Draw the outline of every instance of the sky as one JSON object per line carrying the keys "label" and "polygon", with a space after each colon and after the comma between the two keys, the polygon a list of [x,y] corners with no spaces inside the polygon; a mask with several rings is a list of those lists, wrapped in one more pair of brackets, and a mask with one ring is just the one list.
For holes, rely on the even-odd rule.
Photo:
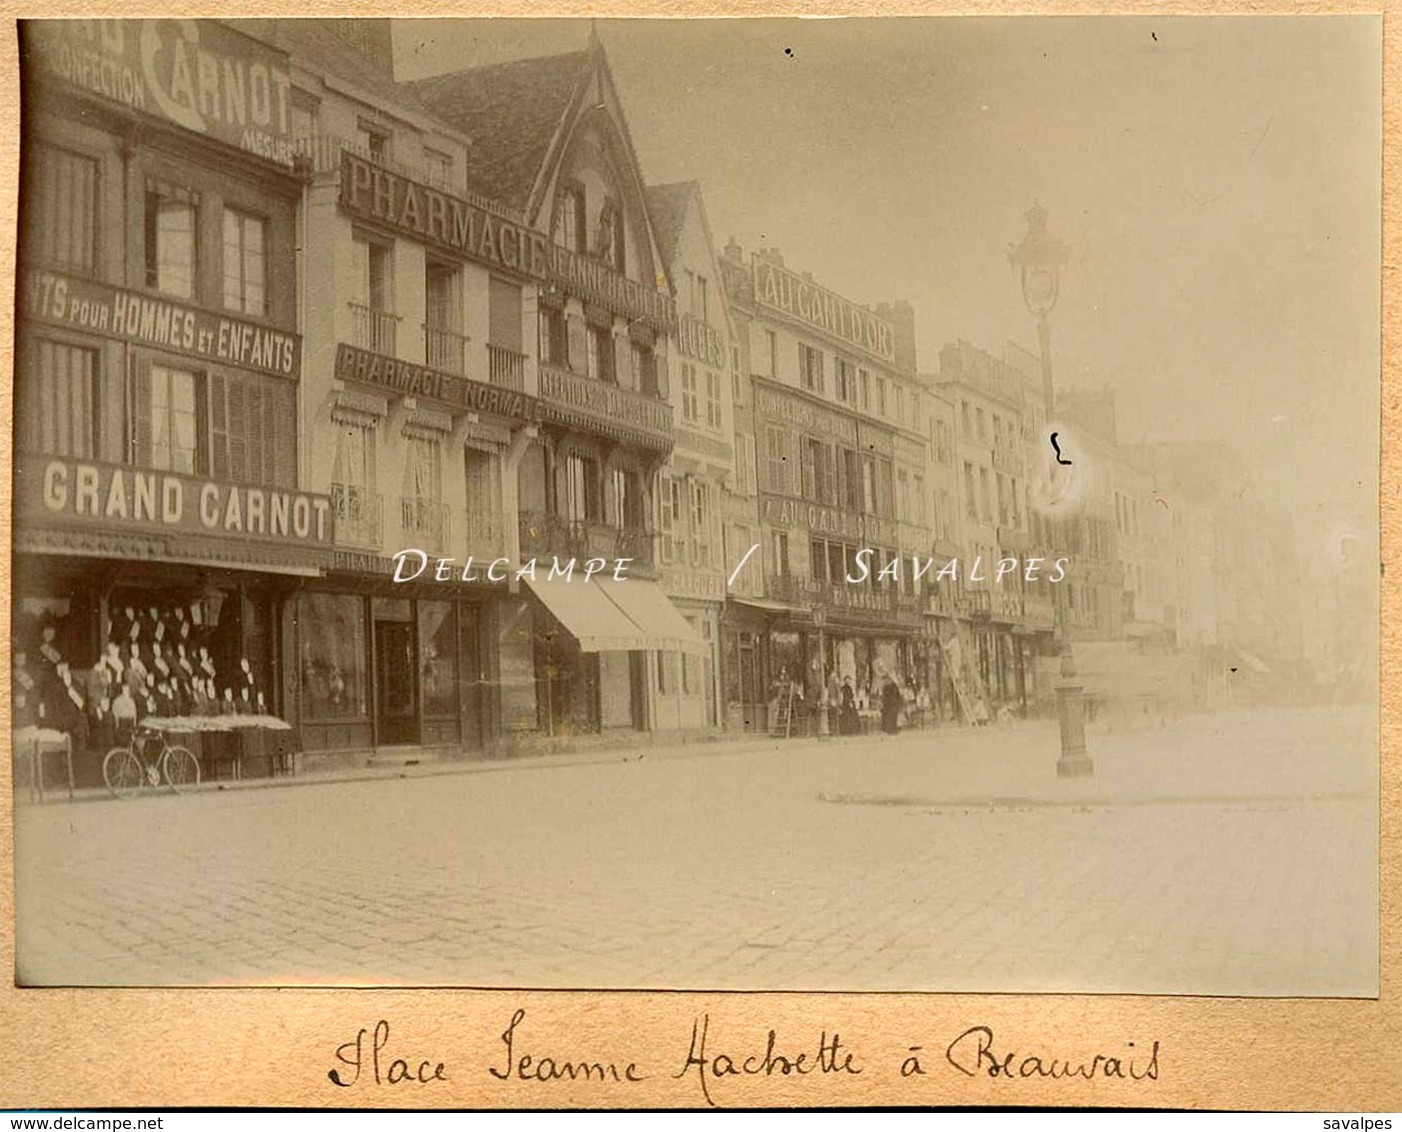
{"label": "sky", "polygon": [[[1051,328],[1057,386],[1112,385],[1117,395],[1120,441],[1207,440],[1237,446],[1257,493],[1293,516],[1302,550],[1320,550],[1341,528],[1376,538],[1381,207],[1381,20],[1371,17],[1289,17],[935,18],[767,20],[601,20],[597,23],[647,183],[700,180],[715,239],[781,249],[788,264],[858,303],[907,298],[915,307],[921,371],[936,371],[940,345],[961,338],[996,353],[1009,338],[1035,349],[1036,333],[1006,255],[1027,229],[1023,213],[1038,200],[1071,252]],[[396,74],[401,79],[585,47],[589,26],[582,20],[404,21],[395,24]]]}

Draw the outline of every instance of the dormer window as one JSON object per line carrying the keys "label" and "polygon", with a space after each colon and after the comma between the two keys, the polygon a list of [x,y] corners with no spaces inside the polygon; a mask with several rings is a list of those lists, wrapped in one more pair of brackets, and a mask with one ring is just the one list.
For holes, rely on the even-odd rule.
{"label": "dormer window", "polygon": [[587,250],[585,242],[586,234],[585,201],[583,189],[577,186],[570,186],[562,191],[557,207],[555,221],[555,243],[571,251],[582,254]]}

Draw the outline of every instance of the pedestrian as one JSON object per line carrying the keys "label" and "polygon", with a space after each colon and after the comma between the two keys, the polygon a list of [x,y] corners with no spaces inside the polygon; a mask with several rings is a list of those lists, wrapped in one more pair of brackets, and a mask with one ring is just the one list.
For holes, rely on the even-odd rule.
{"label": "pedestrian", "polygon": [[899,718],[904,702],[904,698],[899,687],[894,679],[888,675],[881,689],[881,708],[882,730],[889,734],[897,734],[899,730]]}
{"label": "pedestrian", "polygon": [[855,693],[851,676],[845,678],[841,688],[840,730],[843,735],[855,735],[860,731]]}

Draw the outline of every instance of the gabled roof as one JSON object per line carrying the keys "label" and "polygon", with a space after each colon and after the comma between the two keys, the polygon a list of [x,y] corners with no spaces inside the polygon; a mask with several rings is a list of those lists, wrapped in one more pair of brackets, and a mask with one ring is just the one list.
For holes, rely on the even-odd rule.
{"label": "gabled roof", "polygon": [[491,65],[400,84],[428,106],[436,115],[469,138],[468,172],[470,185],[479,193],[524,211],[557,132],[590,65],[591,51],[582,51]]}
{"label": "gabled roof", "polygon": [[692,194],[699,194],[699,183],[692,180],[670,184],[647,186],[645,190],[646,207],[653,224],[662,257],[668,270],[672,267]]}

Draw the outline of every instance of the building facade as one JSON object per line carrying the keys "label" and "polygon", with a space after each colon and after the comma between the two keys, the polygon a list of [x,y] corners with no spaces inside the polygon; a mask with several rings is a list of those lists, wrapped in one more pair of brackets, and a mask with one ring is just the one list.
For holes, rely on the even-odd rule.
{"label": "building facade", "polygon": [[295,261],[301,180],[294,169],[289,65],[284,53],[221,24],[153,21],[30,21],[22,32],[26,109],[15,397],[15,613],[16,717],[72,735],[80,781],[100,780],[101,756],[115,741],[117,701],[144,716],[212,708],[280,714],[294,695],[280,635],[300,583],[330,563],[336,521],[328,493],[310,490],[299,468],[298,427],[305,359],[298,321]]}

